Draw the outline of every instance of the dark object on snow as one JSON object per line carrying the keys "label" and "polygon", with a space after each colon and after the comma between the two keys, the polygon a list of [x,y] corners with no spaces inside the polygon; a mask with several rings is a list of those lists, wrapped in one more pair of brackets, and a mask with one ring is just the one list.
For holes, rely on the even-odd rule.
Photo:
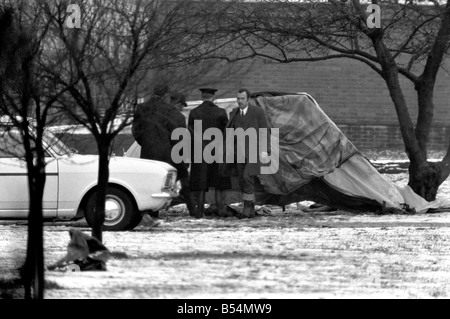
{"label": "dark object on snow", "polygon": [[106,271],[106,262],[110,256],[109,250],[97,239],[85,234],[80,231],[72,228],[69,232],[71,240],[70,241],[67,248],[67,252],[66,256],[54,264],[47,267],[49,270],[72,271]]}

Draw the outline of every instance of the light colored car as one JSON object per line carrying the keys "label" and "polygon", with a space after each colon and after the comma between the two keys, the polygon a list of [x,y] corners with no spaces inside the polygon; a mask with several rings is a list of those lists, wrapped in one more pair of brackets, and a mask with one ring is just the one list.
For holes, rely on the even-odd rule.
{"label": "light colored car", "polygon": [[[175,168],[163,162],[124,157],[111,156],[109,166],[110,172],[109,183],[105,207],[106,216],[103,230],[129,230],[137,226],[141,220],[144,212],[157,211],[169,205],[174,197],[178,196],[177,172]],[[78,155],[50,132],[46,131],[44,135],[44,147],[46,151],[46,181],[43,199],[43,214],[45,219],[75,219],[85,217],[91,227],[95,206],[96,188],[98,172],[98,155]],[[29,198],[26,162],[21,159],[24,154],[24,148],[18,141],[19,131],[13,128],[6,131],[0,124],[0,218],[24,219],[28,217],[29,207]]]}

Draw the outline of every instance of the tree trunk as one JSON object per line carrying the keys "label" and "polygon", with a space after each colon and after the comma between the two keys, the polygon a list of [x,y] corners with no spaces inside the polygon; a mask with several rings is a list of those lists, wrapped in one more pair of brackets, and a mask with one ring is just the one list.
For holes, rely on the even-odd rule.
{"label": "tree trunk", "polygon": [[[432,201],[436,199],[437,192],[439,187],[442,183],[449,175],[449,170],[445,168],[445,160],[440,163],[433,163],[417,161],[418,160],[411,156],[409,170],[409,181],[408,185],[419,195],[428,201]],[[426,81],[421,81],[415,85],[418,95],[418,104],[419,109],[415,134],[422,155],[427,159],[427,147],[434,111],[433,94],[434,86],[434,82],[430,80]]]}
{"label": "tree trunk", "polygon": [[433,83],[423,82],[422,81],[416,85],[416,88],[418,96],[418,113],[417,124],[415,130],[415,135],[419,144],[419,147],[426,159],[427,157],[427,145],[434,113],[433,93],[434,87]]}
{"label": "tree trunk", "polygon": [[428,201],[435,201],[438,189],[442,182],[441,182],[443,171],[441,163],[428,163],[420,167],[415,166],[417,165],[410,165],[409,170],[409,174],[410,178],[408,184],[414,191],[416,193]]}
{"label": "tree trunk", "polygon": [[443,183],[450,175],[450,140],[449,143],[446,156],[444,158],[442,161],[442,174],[440,183]]}
{"label": "tree trunk", "polygon": [[430,163],[428,162],[421,166],[416,163],[412,161],[409,168],[409,173],[410,179],[408,184],[416,193],[424,198],[429,201],[435,201],[439,186],[450,176],[450,144],[449,144],[446,156],[444,158],[440,163]]}
{"label": "tree trunk", "polygon": [[23,268],[22,275],[25,291],[25,299],[43,299],[44,295],[44,252],[43,229],[43,225],[42,202],[46,176],[44,166],[38,166],[36,167],[32,167],[29,171],[30,209],[28,219],[28,230],[27,253],[27,257]]}
{"label": "tree trunk", "polygon": [[401,87],[399,82],[397,65],[392,60],[389,53],[381,41],[382,40],[374,39],[374,46],[377,52],[383,72],[383,76],[389,90],[391,98],[394,103],[407,155],[410,160],[409,172],[410,178],[408,185],[419,195],[428,201],[435,200],[439,186],[445,180],[444,176],[449,174],[444,163],[434,164],[427,162],[427,142],[430,130],[431,122],[433,116],[432,87],[427,89],[426,86],[418,89],[419,97],[419,103],[422,103],[418,116],[424,116],[418,120],[420,124],[417,129],[414,128]]}
{"label": "tree trunk", "polygon": [[399,122],[400,127],[407,154],[410,159],[414,158],[416,162],[421,163],[426,162],[426,158],[420,150],[419,145],[415,136],[414,126],[409,113],[406,101],[401,88],[398,75],[398,68],[389,51],[378,37],[373,40],[373,44],[376,51],[379,62],[382,68],[383,76],[388,88],[391,98],[394,103],[395,108]]}
{"label": "tree trunk", "polygon": [[106,138],[97,139],[99,156],[99,172],[97,184],[97,193],[96,210],[94,224],[92,230],[92,236],[96,238],[102,242],[102,234],[103,224],[105,220],[105,202],[109,177],[109,144],[110,144]]}
{"label": "tree trunk", "polygon": [[[416,89],[418,93],[418,105],[419,109],[415,135],[419,145],[420,150],[425,158],[427,158],[427,145],[433,119],[434,111],[433,95],[436,78],[445,54],[448,50],[448,46],[450,42],[450,1],[447,1],[446,10],[441,17],[441,24],[436,38],[429,54],[427,60],[423,73],[416,84]],[[449,176],[450,170],[450,145],[445,157],[442,162],[438,164],[423,162],[417,158],[410,158],[411,162],[409,170],[410,175],[409,186],[419,195],[430,201],[436,198],[438,188],[445,180]]]}

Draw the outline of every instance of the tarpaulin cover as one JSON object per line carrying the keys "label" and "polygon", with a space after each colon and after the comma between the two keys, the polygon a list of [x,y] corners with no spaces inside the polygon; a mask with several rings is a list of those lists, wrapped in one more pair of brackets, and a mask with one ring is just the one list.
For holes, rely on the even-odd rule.
{"label": "tarpaulin cover", "polygon": [[[260,175],[259,179],[267,191],[274,194],[287,194],[306,184],[314,178],[323,176],[330,173],[358,151],[355,147],[309,95],[290,95],[271,97],[265,97],[261,96],[253,99],[254,103],[260,106],[265,110],[270,126],[279,129],[279,168],[277,173],[269,175]],[[272,140],[271,145],[276,145],[276,141]]]}
{"label": "tarpaulin cover", "polygon": [[428,202],[413,192],[409,186],[399,187],[386,180],[365,157],[360,154],[356,148],[324,112],[313,98],[306,94],[274,96],[260,96],[253,99],[254,103],[262,107],[265,111],[271,127],[279,129],[279,169],[275,174],[258,176],[265,192],[276,196],[270,196],[260,195],[260,200],[267,196],[266,202],[286,204],[303,200],[311,200],[341,208],[365,210],[383,210],[388,207],[413,212],[425,212],[430,208],[438,208],[437,202]]}

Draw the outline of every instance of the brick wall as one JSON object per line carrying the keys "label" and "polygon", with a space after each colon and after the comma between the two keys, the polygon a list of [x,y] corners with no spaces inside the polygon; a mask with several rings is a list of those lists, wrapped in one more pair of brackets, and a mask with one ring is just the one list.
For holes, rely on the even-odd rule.
{"label": "brick wall", "polygon": [[[313,96],[322,108],[359,149],[404,149],[399,130],[398,122],[393,104],[385,83],[378,74],[363,63],[347,59],[317,62],[282,64],[265,63],[257,60],[245,61],[246,65],[251,64],[251,70],[242,75],[238,72],[218,82],[213,73],[206,75],[202,80],[202,84],[208,83],[208,77],[218,90],[217,98],[226,98],[235,97],[237,88],[246,87],[252,92],[261,91],[306,92]],[[435,92],[435,113],[432,133],[429,144],[429,150],[446,150],[450,139],[450,58],[444,66],[448,71],[441,70],[438,75],[438,79]],[[405,78],[400,78],[404,94],[409,107],[411,118],[415,122],[417,115],[417,96],[413,86]],[[194,90],[188,95],[188,100],[200,100],[200,92]]]}
{"label": "brick wall", "polygon": [[[354,145],[361,150],[403,150],[404,146],[402,140],[400,130],[398,126],[384,125],[360,125],[355,124],[351,125],[337,125],[341,130]],[[450,138],[450,127],[434,127],[431,132],[428,146],[430,150],[441,151],[447,149]]]}

